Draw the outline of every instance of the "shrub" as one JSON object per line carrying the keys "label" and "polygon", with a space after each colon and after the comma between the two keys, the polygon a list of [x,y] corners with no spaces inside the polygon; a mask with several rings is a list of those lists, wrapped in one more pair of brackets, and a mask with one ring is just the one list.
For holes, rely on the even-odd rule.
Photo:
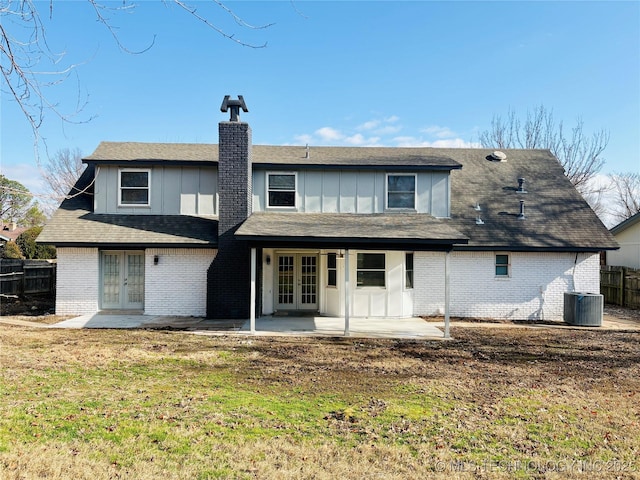
{"label": "shrub", "polygon": [[43,226],[37,226],[28,229],[18,236],[16,242],[22,252],[22,255],[27,259],[51,259],[56,258],[56,252],[55,247],[51,246],[38,244],[36,240],[38,236],[41,233]]}
{"label": "shrub", "polygon": [[15,241],[8,241],[4,247],[2,254],[2,258],[13,259],[24,259],[20,248]]}

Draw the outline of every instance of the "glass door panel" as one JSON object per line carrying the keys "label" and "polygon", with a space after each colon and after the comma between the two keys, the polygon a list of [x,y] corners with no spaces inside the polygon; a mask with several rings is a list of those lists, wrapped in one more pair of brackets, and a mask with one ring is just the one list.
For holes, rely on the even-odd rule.
{"label": "glass door panel", "polygon": [[318,300],[317,286],[318,282],[318,254],[279,254],[277,257],[277,285],[275,302],[277,310],[317,310]]}

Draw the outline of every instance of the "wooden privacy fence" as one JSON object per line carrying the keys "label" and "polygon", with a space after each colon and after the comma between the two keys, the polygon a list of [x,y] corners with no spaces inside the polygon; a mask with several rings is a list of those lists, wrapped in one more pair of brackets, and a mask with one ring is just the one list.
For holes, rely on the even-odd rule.
{"label": "wooden privacy fence", "polygon": [[600,286],[601,292],[604,296],[605,302],[617,305],[633,308],[640,309],[640,269],[636,269],[618,266],[602,266],[600,272]]}
{"label": "wooden privacy fence", "polygon": [[0,294],[7,295],[20,295],[40,293],[51,293],[55,292],[56,278],[56,264],[45,260],[26,260],[0,259]]}

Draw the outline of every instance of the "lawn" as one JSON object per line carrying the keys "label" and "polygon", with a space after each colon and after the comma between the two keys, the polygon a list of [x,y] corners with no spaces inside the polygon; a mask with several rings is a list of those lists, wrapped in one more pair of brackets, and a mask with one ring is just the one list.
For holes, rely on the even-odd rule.
{"label": "lawn", "polygon": [[453,341],[430,341],[199,336],[176,331],[96,330],[48,330],[1,326],[0,331],[0,479],[235,479],[268,478],[287,479],[556,478],[640,478],[640,332],[502,327],[452,328]]}

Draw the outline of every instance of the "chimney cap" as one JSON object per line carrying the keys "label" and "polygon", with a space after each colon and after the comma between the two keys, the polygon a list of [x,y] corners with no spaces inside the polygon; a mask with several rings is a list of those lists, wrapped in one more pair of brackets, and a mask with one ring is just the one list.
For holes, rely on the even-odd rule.
{"label": "chimney cap", "polygon": [[248,112],[245,102],[242,95],[238,95],[238,100],[231,100],[229,95],[225,95],[220,109],[222,112],[226,112],[231,108],[230,117],[230,121],[235,122],[239,122],[239,113],[241,107],[244,112]]}

